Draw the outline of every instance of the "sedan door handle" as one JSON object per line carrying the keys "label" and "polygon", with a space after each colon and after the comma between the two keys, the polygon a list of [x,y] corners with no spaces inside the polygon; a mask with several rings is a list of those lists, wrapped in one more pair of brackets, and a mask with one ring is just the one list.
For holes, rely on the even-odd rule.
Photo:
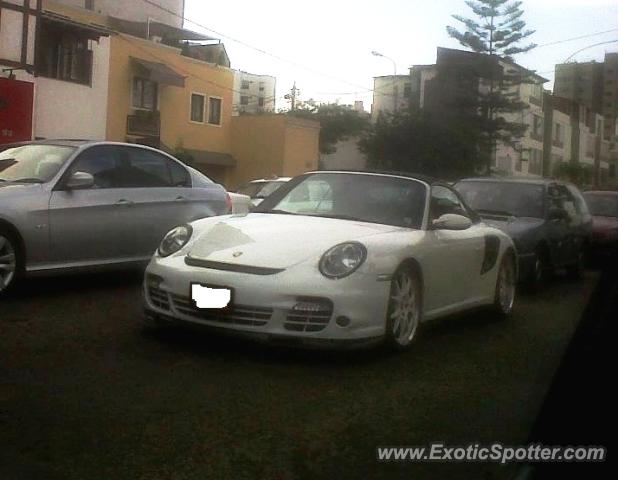
{"label": "sedan door handle", "polygon": [[174,200],[177,202],[186,202],[187,200],[187,198],[183,196],[179,196]]}
{"label": "sedan door handle", "polygon": [[130,206],[134,204],[134,202],[124,199],[120,199],[122,200],[118,200],[116,203],[117,206]]}

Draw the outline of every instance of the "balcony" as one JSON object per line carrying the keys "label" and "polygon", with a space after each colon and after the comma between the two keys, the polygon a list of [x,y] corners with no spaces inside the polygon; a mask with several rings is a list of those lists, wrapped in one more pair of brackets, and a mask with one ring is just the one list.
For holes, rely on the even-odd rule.
{"label": "balcony", "polygon": [[158,112],[145,112],[143,113],[139,113],[127,116],[127,135],[153,137],[160,137],[160,117]]}

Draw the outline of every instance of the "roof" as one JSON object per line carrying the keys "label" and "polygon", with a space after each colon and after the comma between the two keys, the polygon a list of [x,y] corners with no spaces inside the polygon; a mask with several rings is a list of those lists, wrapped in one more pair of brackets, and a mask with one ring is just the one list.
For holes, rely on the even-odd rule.
{"label": "roof", "polygon": [[46,20],[63,24],[65,26],[71,27],[80,30],[88,35],[93,39],[97,39],[102,36],[110,36],[116,32],[105,26],[92,23],[84,23],[73,19],[67,16],[54,12],[45,10],[41,13],[41,17]]}
{"label": "roof", "polygon": [[525,72],[531,76],[543,81],[543,83],[548,82],[549,80],[526,68],[520,65],[509,59],[495,55],[491,56],[488,54],[476,52],[472,52],[463,50],[442,47],[438,47],[438,55],[439,57],[441,52],[449,54],[471,57],[490,59],[493,58]]}

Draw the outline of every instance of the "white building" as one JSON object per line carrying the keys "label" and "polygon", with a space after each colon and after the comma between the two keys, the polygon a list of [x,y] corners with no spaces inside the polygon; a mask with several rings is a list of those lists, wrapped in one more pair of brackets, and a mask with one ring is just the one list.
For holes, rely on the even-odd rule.
{"label": "white building", "polygon": [[101,15],[110,16],[126,20],[142,22],[146,22],[149,20],[159,22],[179,28],[183,27],[184,5],[184,0],[154,0],[153,3],[161,6],[161,8],[141,0],[56,0],[56,2],[69,6],[89,10]]}
{"label": "white building", "polygon": [[257,75],[242,71],[234,70],[234,87],[233,108],[234,116],[243,113],[255,114],[265,112],[274,112],[276,103],[276,78],[268,75]]}
{"label": "white building", "polygon": [[390,75],[386,76],[374,77],[373,102],[371,111],[372,121],[376,121],[380,113],[389,113],[395,111],[407,109],[409,106],[409,101],[411,93],[411,79],[410,75]]}

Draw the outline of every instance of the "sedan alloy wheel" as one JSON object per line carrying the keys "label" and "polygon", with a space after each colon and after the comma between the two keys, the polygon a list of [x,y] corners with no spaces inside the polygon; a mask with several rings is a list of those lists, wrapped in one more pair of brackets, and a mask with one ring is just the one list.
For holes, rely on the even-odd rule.
{"label": "sedan alloy wheel", "polygon": [[10,237],[0,232],[0,293],[5,290],[13,283],[17,269],[17,257],[15,248]]}

